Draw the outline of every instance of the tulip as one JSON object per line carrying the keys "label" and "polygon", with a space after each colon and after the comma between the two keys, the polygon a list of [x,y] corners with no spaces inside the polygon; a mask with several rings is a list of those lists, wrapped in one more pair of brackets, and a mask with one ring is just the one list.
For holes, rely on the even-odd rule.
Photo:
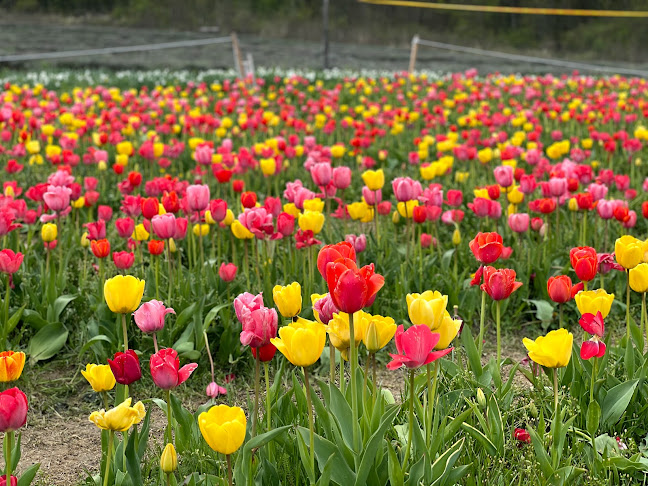
{"label": "tulip", "polygon": [[501,235],[495,232],[490,233],[478,233],[469,245],[470,249],[477,260],[478,261],[483,264],[489,264],[495,262],[501,255],[503,247],[503,241]]}
{"label": "tulip", "polygon": [[338,189],[343,190],[350,186],[351,181],[352,173],[350,168],[345,166],[341,166],[333,168],[332,179],[333,185]]}
{"label": "tulip", "polygon": [[384,172],[381,168],[377,170],[368,170],[362,173],[362,179],[365,184],[370,190],[375,191],[382,189],[385,183]]}
{"label": "tulip", "polygon": [[157,236],[161,239],[169,239],[175,237],[176,227],[176,218],[174,214],[170,213],[160,215],[156,215],[151,219],[151,223],[153,230]]}
{"label": "tulip", "polygon": [[98,393],[106,392],[114,388],[116,381],[109,365],[99,365],[90,363],[86,365],[86,369],[81,371],[82,374],[90,384],[93,390]]}
{"label": "tulip", "polygon": [[162,453],[160,460],[160,468],[164,473],[168,475],[174,472],[177,468],[178,463],[177,458],[177,454],[175,449],[172,443],[168,443]]}
{"label": "tulip", "polygon": [[118,252],[113,252],[112,257],[113,257],[113,261],[116,267],[121,270],[126,270],[130,268],[134,263],[135,257],[134,253],[123,251]]}
{"label": "tulip", "polygon": [[209,186],[205,185],[189,185],[186,190],[186,195],[187,205],[190,211],[198,212],[207,209],[209,204],[210,196]]}
{"label": "tulip", "polygon": [[335,313],[340,312],[335,306],[329,294],[328,293],[323,295],[315,294],[310,295],[313,308],[313,313],[316,320],[322,324],[327,325]]}
{"label": "tulip", "polygon": [[50,243],[56,240],[57,236],[57,225],[54,223],[47,223],[42,226],[41,231],[41,237],[44,242]]}
{"label": "tulip", "polygon": [[128,386],[141,379],[141,370],[138,355],[132,350],[129,349],[125,352],[116,352],[112,360],[108,359],[109,366],[117,383]]}
{"label": "tulip", "polygon": [[234,280],[236,276],[237,272],[237,266],[232,263],[226,263],[222,262],[219,271],[219,276],[222,280],[226,282],[230,282]]}
{"label": "tulip", "polygon": [[[584,360],[588,360],[594,357],[603,357],[606,350],[606,345],[602,340],[604,332],[604,323],[602,315],[599,311],[596,315],[590,314],[584,314],[579,321],[581,327],[586,333],[593,335],[590,340],[583,342],[580,353],[581,358]],[[590,393],[590,399],[593,399],[593,386]]]}
{"label": "tulip", "polygon": [[496,182],[501,186],[507,188],[513,184],[513,168],[509,166],[498,166],[493,171]]}
{"label": "tulip", "polygon": [[18,380],[22,373],[25,362],[25,353],[21,352],[5,351],[0,353],[0,382],[4,383]]}
{"label": "tulip", "polygon": [[0,392],[0,432],[12,432],[24,426],[26,422],[28,409],[28,403],[26,395],[16,387]]}
{"label": "tulip", "polygon": [[150,370],[153,381],[158,387],[164,390],[169,390],[176,387],[185,382],[198,366],[195,362],[187,364],[180,368],[178,354],[173,348],[164,348],[151,356],[150,363]]}
{"label": "tulip", "polygon": [[608,294],[603,288],[591,291],[581,291],[574,296],[578,310],[582,315],[587,313],[594,314],[601,312],[603,320],[607,317],[610,311],[614,298],[614,294]]}
{"label": "tulip", "polygon": [[316,235],[321,232],[325,219],[324,214],[320,212],[307,210],[299,216],[298,221],[299,228],[303,231],[312,231],[314,235]]}
{"label": "tulip", "polygon": [[406,298],[410,320],[415,325],[427,325],[433,331],[437,330],[440,326],[442,322],[448,301],[448,296],[444,295],[437,291],[428,290],[420,294],[416,293],[407,295]]}
{"label": "tulip", "polygon": [[295,220],[295,216],[285,212],[283,212],[278,215],[276,222],[278,234],[279,233],[284,237],[292,235],[294,231]]}
{"label": "tulip", "polygon": [[615,241],[615,255],[617,262],[627,270],[633,268],[643,261],[644,253],[643,246],[643,242],[632,236],[628,235],[625,235]]}
{"label": "tulip", "polygon": [[[331,321],[330,319],[326,328],[329,336],[330,344],[337,349],[345,360],[348,360],[348,351],[350,347],[350,315],[341,312],[333,314]],[[356,347],[362,339],[362,331],[359,326],[354,328],[354,338]]]}
{"label": "tulip", "polygon": [[485,267],[483,277],[485,282],[481,285],[481,289],[487,293],[493,300],[498,301],[506,299],[515,291],[522,286],[522,282],[515,282],[516,272],[510,269],[497,269],[489,266]]}
{"label": "tulip", "polygon": [[[221,395],[226,395],[227,393],[227,389],[221,386],[214,382],[210,382],[206,389],[206,395],[211,398],[216,398]],[[256,348],[252,348],[250,349],[254,349]]]}
{"label": "tulip", "polygon": [[516,440],[522,443],[528,443],[530,444],[532,442],[531,437],[529,433],[526,429],[519,428],[515,428],[513,436],[515,440]]}
{"label": "tulip", "polygon": [[135,227],[135,223],[133,219],[126,217],[128,218],[120,218],[115,221],[115,226],[120,237],[125,239],[130,238],[134,231]]}
{"label": "tulip", "polygon": [[343,312],[352,314],[372,304],[377,293],[384,284],[384,276],[374,273],[374,265],[371,264],[358,269],[354,261],[348,258],[340,258],[326,265],[326,277],[329,293],[336,307]]}
{"label": "tulip", "polygon": [[104,285],[104,296],[107,304],[112,312],[122,314],[129,314],[135,311],[140,304],[144,292],[145,282],[132,276],[124,276],[119,275],[107,280]]}
{"label": "tulip", "polygon": [[332,245],[327,245],[321,248],[318,254],[317,261],[317,266],[318,270],[324,279],[326,279],[326,270],[328,264],[342,258],[347,259],[356,260],[356,252],[354,247],[350,242],[345,241]]}
{"label": "tulip", "polygon": [[533,361],[543,366],[550,368],[559,368],[566,367],[570,362],[573,340],[573,335],[565,329],[551,331],[545,336],[540,336],[534,341],[527,338],[523,338],[523,343],[529,352],[529,358]]}
{"label": "tulip", "polygon": [[259,361],[266,363],[272,360],[277,350],[273,344],[269,342],[269,343],[261,347],[256,348],[254,347],[250,347],[251,353],[256,360],[258,354]]}
{"label": "tulip", "polygon": [[108,410],[95,411],[89,416],[89,420],[102,430],[108,430],[112,432],[123,432],[128,430],[134,425],[139,424],[146,414],[145,408],[141,401],[131,407],[132,398],[128,397],[124,402],[113,408]]}
{"label": "tulip", "polygon": [[434,349],[440,339],[440,335],[431,331],[427,325],[415,325],[404,331],[403,325],[399,325],[395,333],[395,342],[397,349],[397,354],[390,354],[392,361],[386,365],[388,369],[394,370],[404,366],[408,368],[418,368],[424,365],[432,362],[446,355],[452,351],[452,348],[436,351]]}
{"label": "tulip", "polygon": [[21,265],[24,257],[22,253],[18,252],[16,253],[10,249],[4,249],[0,251],[0,273],[4,273],[8,275],[11,275],[17,272]]}
{"label": "tulip", "polygon": [[245,438],[247,421],[244,411],[238,407],[231,407],[221,404],[210,408],[207,412],[202,412],[198,418],[198,422],[199,428],[203,437],[207,443],[214,451],[228,456],[238,450],[241,446]]}
{"label": "tulip", "polygon": [[276,285],[273,289],[273,299],[277,308],[283,317],[287,318],[291,318],[297,315],[301,312],[302,301],[301,290],[301,286],[298,282],[294,282],[287,286]]}
{"label": "tulip", "polygon": [[648,263],[641,263],[629,270],[629,280],[630,286],[635,292],[642,293],[648,292]]}
{"label": "tulip", "polygon": [[257,195],[255,192],[249,191],[241,194],[241,203],[244,208],[253,208],[256,206],[257,202]]}
{"label": "tulip", "polygon": [[9,483],[7,483],[7,476],[6,474],[2,476],[0,476],[0,486],[17,486],[18,484],[18,478],[12,475],[11,474]]}
{"label": "tulip", "polygon": [[575,248],[572,248],[570,252],[570,258],[571,264],[579,279],[585,282],[591,281],[595,278],[598,267],[598,257],[596,252],[597,251],[590,247],[579,247]]}
{"label": "tulip", "polygon": [[143,241],[148,240],[150,234],[149,232],[144,224],[138,224],[137,226],[136,224],[134,231],[132,235],[132,238],[137,241]]}
{"label": "tulip", "polygon": [[301,318],[299,318],[286,326],[282,327],[279,331],[279,337],[270,339],[270,341],[294,366],[307,367],[315,363],[320,357],[325,345],[326,339],[326,328],[321,324]]}
{"label": "tulip", "polygon": [[163,302],[156,300],[152,300],[141,305],[138,310],[134,312],[134,319],[136,324],[141,331],[145,333],[154,334],[154,340],[155,338],[155,333],[160,331],[163,329],[165,316],[169,314],[175,314],[174,308],[166,308]]}
{"label": "tulip", "polygon": [[528,231],[530,220],[529,214],[523,213],[509,214],[508,223],[511,230],[517,233],[522,233]]}
{"label": "tulip", "polygon": [[386,346],[394,336],[397,328],[394,320],[390,317],[385,317],[378,315],[372,315],[361,311],[358,321],[359,334],[362,336],[362,340],[370,354],[375,353]]}
{"label": "tulip", "polygon": [[107,257],[110,253],[110,244],[108,240],[105,239],[101,240],[91,240],[91,250],[95,257],[102,259]]}

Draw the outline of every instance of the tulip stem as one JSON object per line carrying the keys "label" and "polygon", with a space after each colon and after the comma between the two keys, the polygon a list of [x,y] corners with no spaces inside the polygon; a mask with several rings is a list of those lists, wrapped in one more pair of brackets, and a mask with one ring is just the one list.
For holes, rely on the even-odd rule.
{"label": "tulip stem", "polygon": [[405,454],[403,461],[403,469],[405,468],[408,462],[410,453],[412,439],[413,433],[414,409],[414,398],[415,394],[414,389],[414,368],[410,372],[410,378],[409,382],[410,394],[409,410],[408,437]]}
{"label": "tulip stem", "polygon": [[480,326],[478,348],[480,360],[481,360],[483,350],[484,330],[485,323],[486,301],[486,292],[482,290],[481,310],[480,317]]}
{"label": "tulip stem", "polygon": [[166,251],[168,271],[168,288],[167,305],[171,306],[171,299],[173,279],[171,256],[170,245],[170,240],[168,240],[167,243]]}
{"label": "tulip stem", "polygon": [[152,336],[153,338],[154,347],[155,353],[157,353],[159,349],[158,350],[157,333],[154,332]]}
{"label": "tulip stem", "polygon": [[626,314],[627,334],[627,344],[629,344],[630,336],[630,276],[628,268],[626,271],[627,277],[627,284],[626,307]]}
{"label": "tulip stem", "polygon": [[168,436],[167,443],[173,443],[172,420],[171,396],[170,390],[166,390],[167,412],[167,416],[168,422],[167,426],[166,435]]}
{"label": "tulip stem", "polygon": [[5,469],[5,476],[6,484],[9,485],[11,484],[11,478],[12,468],[11,459],[13,447],[14,431],[9,431],[5,433],[5,460],[6,464]]}
{"label": "tulip stem", "polygon": [[336,371],[335,354],[335,347],[331,344],[329,342],[329,349],[330,371],[330,385],[331,387],[335,386]]}
{"label": "tulip stem", "polygon": [[260,389],[260,348],[257,348],[256,356],[255,361],[255,374],[254,393],[255,393],[253,414],[252,421],[252,437],[256,437],[256,432],[258,416],[259,401]]}
{"label": "tulip stem", "polygon": [[356,313],[354,313],[349,320],[350,352],[351,391],[352,407],[353,440],[353,445],[356,452],[360,452],[360,447],[358,433],[358,427],[356,426],[358,423],[358,401],[356,381],[357,355],[357,349],[355,339],[355,327]]}
{"label": "tulip stem", "polygon": [[596,374],[596,370],[597,358],[593,356],[592,361],[591,383],[590,392],[590,405],[594,400],[594,390]]}
{"label": "tulip stem", "polygon": [[501,365],[501,324],[500,326],[501,320],[501,301],[498,300],[496,303],[496,321],[497,343],[497,367],[499,368]]}
{"label": "tulip stem", "polygon": [[250,288],[249,272],[248,253],[248,241],[246,238],[244,241],[244,267],[246,282],[246,288]]}
{"label": "tulip stem", "polygon": [[[307,367],[303,367],[304,375],[304,382],[306,390],[306,394],[308,410],[309,422],[310,440],[309,444],[310,456],[310,467],[312,475],[311,479],[314,485],[315,471],[314,441],[314,420],[310,387],[308,370]],[[355,430],[355,423],[354,428]]]}
{"label": "tulip stem", "polygon": [[109,432],[108,447],[107,453],[105,470],[104,475],[103,486],[108,486],[109,482],[108,481],[112,454],[114,435],[114,431],[110,430]]}
{"label": "tulip stem", "polygon": [[270,389],[269,370],[269,366],[267,362],[264,362],[264,370],[266,389],[266,411],[267,431],[270,431],[272,427],[271,420],[271,406]]}
{"label": "tulip stem", "polygon": [[227,456],[226,454],[226,459],[228,471],[228,482],[229,486],[233,486],[232,476],[232,472],[231,459],[229,453]]}
{"label": "tulip stem", "polygon": [[[641,329],[642,337],[645,333],[648,341],[648,332],[646,320],[646,292],[642,293],[642,300],[641,321]],[[643,354],[643,348],[641,351],[642,351]]]}
{"label": "tulip stem", "polygon": [[9,303],[11,287],[10,282],[11,277],[8,273],[6,281],[6,290],[4,302],[3,301],[4,307],[4,312],[3,333],[2,346],[4,347],[7,342],[8,338],[9,330],[8,328],[9,324]]}
{"label": "tulip stem", "polygon": [[122,330],[123,334],[124,346],[124,352],[128,352],[128,342],[127,329],[126,318],[124,313],[122,313],[121,316]]}
{"label": "tulip stem", "polygon": [[[208,338],[206,329],[205,331],[204,329],[203,334],[206,348],[208,356],[210,363],[211,377],[211,381],[214,382],[214,364],[210,349]],[[157,348],[156,351],[157,353]]]}
{"label": "tulip stem", "polygon": [[562,330],[563,326],[563,304],[561,303],[558,304],[559,312],[559,326]]}
{"label": "tulip stem", "polygon": [[155,284],[156,300],[159,300],[159,257],[157,256],[152,256],[155,260]]}
{"label": "tulip stem", "polygon": [[554,393],[555,420],[556,419],[557,421],[558,417],[558,381],[557,368],[553,368]]}
{"label": "tulip stem", "polygon": [[431,364],[427,363],[427,374],[428,396],[428,401],[426,413],[427,417],[426,430],[426,446],[429,447],[431,438],[431,426],[433,415],[434,404],[438,380],[439,368],[440,360],[435,360],[434,369],[434,374],[431,387],[430,384]]}

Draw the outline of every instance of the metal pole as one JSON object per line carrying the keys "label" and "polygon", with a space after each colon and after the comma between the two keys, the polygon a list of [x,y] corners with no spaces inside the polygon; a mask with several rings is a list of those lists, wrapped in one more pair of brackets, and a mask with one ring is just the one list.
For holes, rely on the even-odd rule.
{"label": "metal pole", "polygon": [[329,0],[323,0],[322,12],[323,14],[323,65],[324,69],[329,69],[329,5]]}

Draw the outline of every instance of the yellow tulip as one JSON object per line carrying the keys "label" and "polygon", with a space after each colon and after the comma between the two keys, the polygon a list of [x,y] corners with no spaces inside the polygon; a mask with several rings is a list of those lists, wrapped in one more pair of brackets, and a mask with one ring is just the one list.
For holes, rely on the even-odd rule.
{"label": "yellow tulip", "polygon": [[427,290],[421,294],[415,293],[406,295],[406,299],[410,321],[415,325],[427,325],[432,331],[436,331],[441,325],[445,314],[448,300],[448,296],[442,294],[438,291]]}
{"label": "yellow tulip", "polygon": [[207,412],[202,412],[198,418],[198,422],[199,428],[203,437],[209,446],[215,451],[225,455],[229,455],[235,452],[240,448],[244,441],[246,432],[246,417],[244,411],[238,407],[232,407],[222,404],[210,408]]}
{"label": "yellow tulip", "polygon": [[118,275],[107,280],[104,285],[104,296],[107,304],[111,311],[115,313],[128,314],[132,313],[139,307],[144,291],[145,281],[131,276]]}
{"label": "yellow tulip", "polygon": [[80,243],[81,247],[86,248],[88,248],[90,245],[90,241],[88,238],[88,232],[84,232],[82,236],[81,237]]}
{"label": "yellow tulip", "polygon": [[298,221],[299,226],[302,231],[306,231],[311,230],[315,236],[316,235],[321,232],[323,225],[325,221],[325,217],[323,213],[315,211],[308,211],[308,210],[299,216]]}
{"label": "yellow tulip", "polygon": [[276,168],[276,164],[275,159],[271,158],[262,158],[260,161],[260,167],[264,176],[271,176],[275,174]]}
{"label": "yellow tulip", "polygon": [[507,192],[507,198],[510,204],[519,205],[524,199],[524,194],[520,191],[518,186],[514,186],[512,189]]}
{"label": "yellow tulip", "polygon": [[410,200],[405,202],[399,202],[397,205],[397,210],[401,217],[408,218],[413,218],[413,211],[415,207],[419,206],[419,200]]}
{"label": "yellow tulip", "polygon": [[56,240],[57,236],[57,225],[54,223],[47,223],[42,226],[41,231],[41,237],[43,241],[48,243]]}
{"label": "yellow tulip", "polygon": [[640,263],[629,271],[629,280],[630,286],[635,292],[642,293],[648,292],[648,263]]}
{"label": "yellow tulip", "polygon": [[91,385],[94,391],[99,393],[111,390],[115,386],[116,381],[109,365],[99,365],[90,363],[86,365],[86,369],[81,371],[81,373]]}
{"label": "yellow tulip", "polygon": [[193,226],[193,232],[195,236],[199,237],[203,237],[209,234],[209,224],[204,223],[206,224],[197,224]]}
{"label": "yellow tulip", "polygon": [[[329,337],[330,342],[335,348],[339,350],[343,358],[347,360],[347,355],[350,345],[350,318],[349,314],[341,312],[333,313],[333,317],[326,327]],[[362,339],[362,330],[360,326],[354,326],[354,332],[355,342],[357,346]]]}
{"label": "yellow tulip", "polygon": [[538,337],[535,341],[527,338],[523,338],[523,343],[529,352],[529,358],[540,365],[550,368],[561,368],[567,366],[571,358],[573,341],[573,335],[564,328],[551,331],[546,335]]}
{"label": "yellow tulip", "polygon": [[320,357],[324,348],[326,340],[326,328],[319,323],[301,318],[279,329],[279,338],[272,338],[271,341],[280,352],[294,365],[304,367],[309,366],[316,362]]}
{"label": "yellow tulip", "polygon": [[25,360],[25,353],[23,352],[4,351],[0,353],[0,382],[9,382],[18,380],[20,377],[24,368]]}
{"label": "yellow tulip", "polygon": [[459,228],[455,228],[455,229],[452,236],[452,243],[455,247],[456,246],[460,245],[462,240],[461,235]]}
{"label": "yellow tulip", "polygon": [[384,186],[385,180],[384,172],[381,168],[377,170],[368,170],[362,173],[362,178],[365,185],[372,191],[376,191],[380,189]]}
{"label": "yellow tulip", "polygon": [[626,269],[629,269],[633,268],[643,261],[644,254],[642,241],[630,235],[625,235],[615,241],[615,257],[618,263]]}
{"label": "yellow tulip", "polygon": [[88,419],[101,429],[122,432],[126,431],[134,425],[139,424],[146,414],[145,408],[141,401],[136,403],[132,408],[131,406],[132,398],[128,398],[117,406],[107,411],[103,410],[92,412]]}
{"label": "yellow tulip", "polygon": [[296,206],[294,203],[287,203],[283,205],[283,211],[291,215],[296,218],[300,217],[301,212]]}
{"label": "yellow tulip", "polygon": [[614,300],[614,294],[609,294],[603,289],[596,289],[598,290],[586,291],[582,291],[575,295],[575,299],[577,307],[581,315],[587,313],[595,314],[600,311],[603,318],[606,318],[610,312],[611,306]]}
{"label": "yellow tulip", "polygon": [[347,205],[347,210],[352,220],[366,222],[373,220],[373,209],[363,199],[363,201],[351,203],[352,204]]}
{"label": "yellow tulip", "polygon": [[276,285],[273,289],[273,298],[274,302],[282,316],[286,318],[291,318],[297,315],[301,312],[302,303],[301,286],[298,282],[294,282],[287,286]]}
{"label": "yellow tulip", "polygon": [[84,196],[80,196],[78,199],[74,200],[71,204],[72,207],[76,209],[80,209],[84,207],[85,205],[85,198]]}
{"label": "yellow tulip", "polygon": [[322,212],[324,209],[324,200],[323,202],[321,198],[312,198],[314,199],[305,200],[303,203],[303,207],[305,211],[309,211]]}
{"label": "yellow tulip", "polygon": [[254,234],[247,229],[240,221],[234,220],[230,227],[233,235],[238,239],[250,239],[254,238]]}
{"label": "yellow tulip", "polygon": [[345,150],[345,149],[344,145],[340,144],[336,144],[331,147],[330,148],[331,155],[336,158],[340,158],[344,156]]}
{"label": "yellow tulip", "polygon": [[144,241],[148,239],[150,235],[150,234],[146,229],[144,225],[144,224],[139,223],[135,228],[132,236],[134,240],[139,241]]}
{"label": "yellow tulip", "polygon": [[440,337],[435,349],[439,350],[447,348],[457,335],[461,327],[462,321],[458,319],[453,319],[447,311],[446,311],[440,325],[434,332],[439,333]]}
{"label": "yellow tulip", "polygon": [[168,443],[162,453],[160,460],[160,468],[164,473],[169,474],[173,473],[177,468],[178,461],[177,460],[177,454],[175,449],[172,443]]}
{"label": "yellow tulip", "polygon": [[396,331],[397,327],[394,320],[390,317],[385,317],[378,315],[373,315],[363,312],[359,312],[357,323],[363,342],[370,353],[375,353],[387,345],[393,337]]}
{"label": "yellow tulip", "polygon": [[213,225],[218,223],[217,221],[213,219],[212,215],[210,210],[206,210],[204,214],[206,224]]}

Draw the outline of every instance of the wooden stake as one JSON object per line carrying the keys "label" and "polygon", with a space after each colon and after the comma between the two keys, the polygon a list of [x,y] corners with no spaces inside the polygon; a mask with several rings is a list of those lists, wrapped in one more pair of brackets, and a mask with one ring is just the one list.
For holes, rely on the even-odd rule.
{"label": "wooden stake", "polygon": [[235,68],[241,78],[245,78],[245,70],[240,49],[237,35],[234,31],[231,34],[233,54],[235,66]]}
{"label": "wooden stake", "polygon": [[413,73],[415,69],[417,56],[419,36],[415,35],[412,39],[411,44],[410,56],[408,72],[411,74]]}

